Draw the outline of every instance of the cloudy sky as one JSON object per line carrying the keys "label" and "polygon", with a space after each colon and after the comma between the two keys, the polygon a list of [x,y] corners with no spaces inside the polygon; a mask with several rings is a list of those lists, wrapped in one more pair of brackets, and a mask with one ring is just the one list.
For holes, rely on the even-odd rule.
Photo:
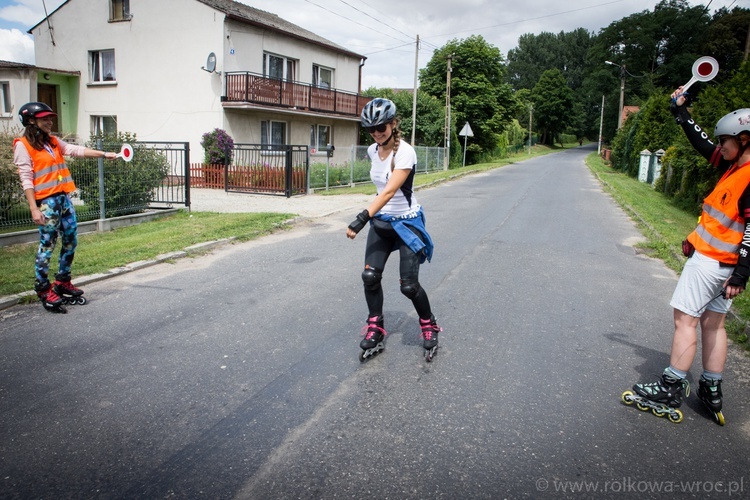
{"label": "cloudy sky", "polygon": [[[530,33],[571,31],[580,27],[595,33],[613,22],[634,13],[653,9],[657,0],[432,0],[242,0],[246,4],[273,13],[368,58],[363,70],[363,89],[371,86],[382,87],[409,88],[413,87],[416,52],[415,38],[418,34],[421,41],[417,66],[424,67],[436,49],[453,39],[463,39],[475,34],[481,35],[505,55],[517,45],[519,36]],[[65,0],[0,0],[0,59],[34,64],[33,42],[27,30],[44,19],[44,2],[50,14]],[[689,0],[689,5],[708,5],[711,12],[722,7],[741,6],[750,8],[750,0]],[[137,18],[138,1],[156,1],[152,0],[132,0],[131,10]]]}

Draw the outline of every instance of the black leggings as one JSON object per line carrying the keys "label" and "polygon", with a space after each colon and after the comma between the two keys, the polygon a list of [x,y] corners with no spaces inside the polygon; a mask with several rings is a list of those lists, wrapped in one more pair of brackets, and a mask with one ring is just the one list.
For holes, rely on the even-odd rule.
{"label": "black leggings", "polygon": [[400,258],[400,276],[401,292],[406,296],[411,299],[417,313],[421,319],[430,319],[432,315],[429,300],[426,293],[420,285],[418,280],[419,274],[420,256],[414,253],[402,240],[389,222],[380,221],[375,219],[370,227],[367,240],[365,259],[365,270],[362,275],[370,317],[383,315],[383,291],[381,283],[381,276],[388,258],[393,251],[398,247]]}

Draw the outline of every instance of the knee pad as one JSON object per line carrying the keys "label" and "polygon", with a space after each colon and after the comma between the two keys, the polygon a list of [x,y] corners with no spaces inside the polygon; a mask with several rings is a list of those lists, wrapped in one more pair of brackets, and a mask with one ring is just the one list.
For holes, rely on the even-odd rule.
{"label": "knee pad", "polygon": [[402,281],[400,287],[401,293],[410,299],[414,299],[419,293],[421,289],[419,282],[415,281]]}
{"label": "knee pad", "polygon": [[376,269],[370,267],[366,267],[362,274],[362,280],[366,289],[376,289],[380,284],[382,278],[382,274]]}

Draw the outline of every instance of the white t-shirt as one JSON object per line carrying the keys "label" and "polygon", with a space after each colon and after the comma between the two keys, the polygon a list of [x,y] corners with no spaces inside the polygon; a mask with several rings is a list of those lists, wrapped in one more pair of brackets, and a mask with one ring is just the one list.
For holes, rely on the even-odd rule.
{"label": "white t-shirt", "polygon": [[[405,182],[387,204],[381,209],[382,213],[390,215],[404,215],[419,209],[419,205],[413,194],[413,179],[416,171],[417,157],[414,148],[407,142],[401,139],[395,159],[395,169],[412,170]],[[378,154],[378,145],[374,143],[368,147],[368,154],[371,160],[370,178],[376,186],[379,193],[384,189],[390,179],[391,173],[392,152],[382,161]]]}

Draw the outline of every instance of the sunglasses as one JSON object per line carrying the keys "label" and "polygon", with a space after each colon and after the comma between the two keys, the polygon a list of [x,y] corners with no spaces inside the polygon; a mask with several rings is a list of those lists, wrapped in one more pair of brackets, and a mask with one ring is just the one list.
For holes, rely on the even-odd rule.
{"label": "sunglasses", "polygon": [[382,133],[386,131],[388,123],[384,123],[379,125],[371,127],[365,127],[366,131],[371,134],[377,132]]}

